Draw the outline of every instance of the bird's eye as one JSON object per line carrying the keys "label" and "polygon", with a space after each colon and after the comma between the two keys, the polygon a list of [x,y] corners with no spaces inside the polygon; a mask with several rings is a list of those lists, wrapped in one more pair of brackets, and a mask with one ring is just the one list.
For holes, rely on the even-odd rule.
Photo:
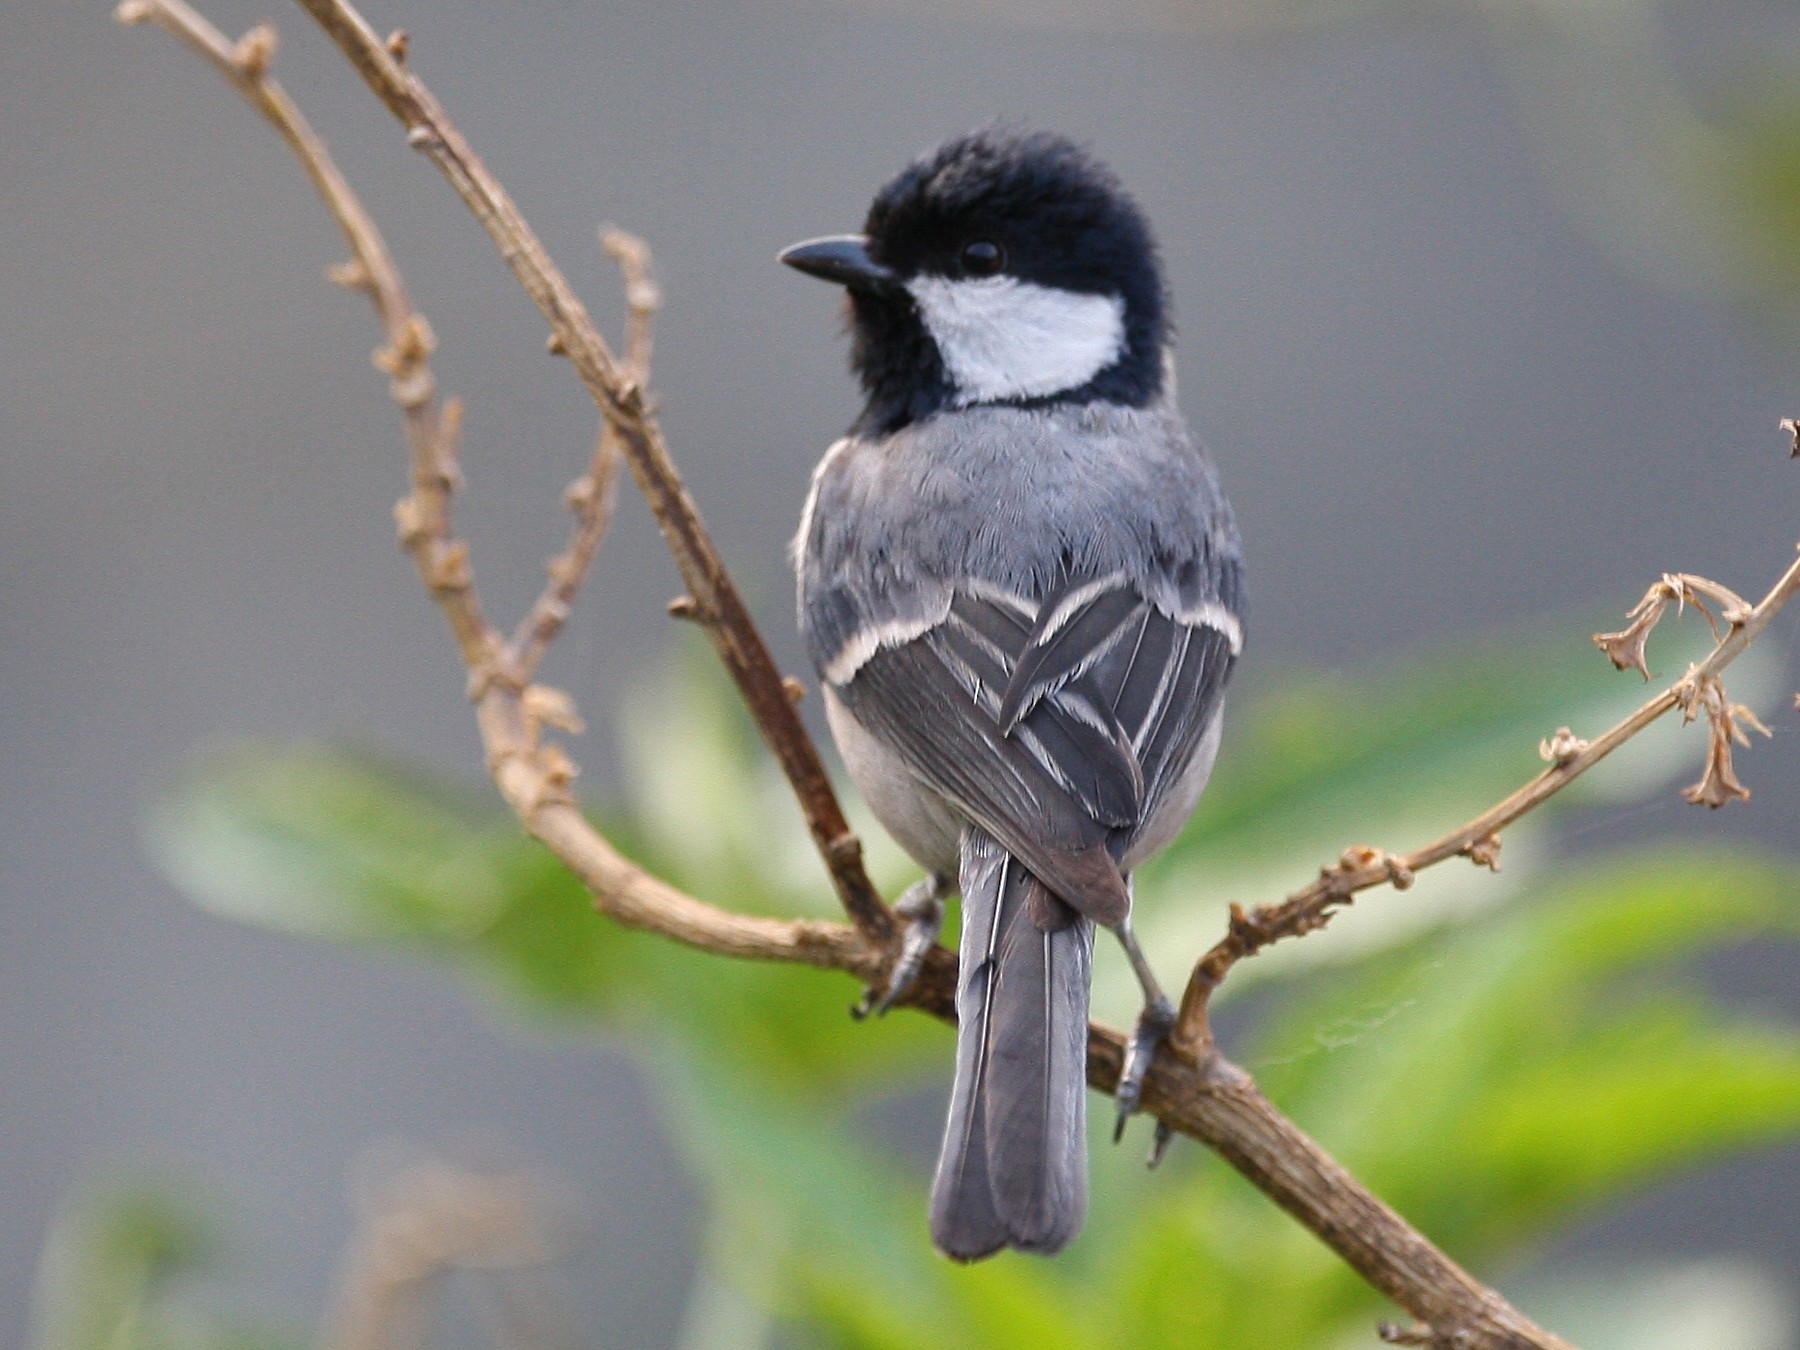
{"label": "bird's eye", "polygon": [[969,275],[977,277],[991,276],[1001,271],[1006,263],[1006,253],[1001,245],[991,240],[979,239],[965,244],[961,251],[960,260],[963,267]]}

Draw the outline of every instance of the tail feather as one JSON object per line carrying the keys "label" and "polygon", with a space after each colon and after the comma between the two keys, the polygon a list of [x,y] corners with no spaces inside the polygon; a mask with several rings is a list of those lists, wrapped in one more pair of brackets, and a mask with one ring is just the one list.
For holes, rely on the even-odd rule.
{"label": "tail feather", "polygon": [[930,1229],[937,1245],[950,1256],[971,1261],[1008,1245],[1040,1253],[1058,1251],[1081,1228],[1087,1204],[1085,1064],[1093,925],[1054,899],[1030,873],[982,831],[970,830],[963,839],[961,972],[958,989],[958,1050],[951,1104],[933,1188]]}

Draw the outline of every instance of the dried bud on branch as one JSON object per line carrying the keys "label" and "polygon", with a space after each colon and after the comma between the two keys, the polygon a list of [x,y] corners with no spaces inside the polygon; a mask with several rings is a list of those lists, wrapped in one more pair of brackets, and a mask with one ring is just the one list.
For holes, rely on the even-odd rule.
{"label": "dried bud on branch", "polygon": [[1728,737],[1722,734],[1715,722],[1713,727],[1703,776],[1700,782],[1682,790],[1682,796],[1691,803],[1704,805],[1714,809],[1722,807],[1732,800],[1748,800],[1752,793],[1735,777]]}
{"label": "dried bud on branch", "polygon": [[233,50],[233,58],[243,74],[252,79],[259,79],[266,74],[278,45],[278,37],[272,25],[263,22],[247,32],[239,40]]}
{"label": "dried bud on branch", "polygon": [[547,744],[539,748],[537,758],[548,788],[540,802],[554,800],[569,800],[567,788],[579,775],[579,768],[559,745]]}
{"label": "dried bud on branch", "polygon": [[[1664,578],[1681,587],[1686,600],[1700,610],[1707,619],[1716,640],[1722,638],[1719,621],[1734,629],[1743,625],[1753,614],[1753,607],[1734,591],[1724,585],[1696,575],[1683,573]],[[1703,602],[1702,596],[1714,600],[1719,606],[1718,621]]]}
{"label": "dried bud on branch", "polygon": [[1646,659],[1645,646],[1648,635],[1660,619],[1671,597],[1666,583],[1659,581],[1651,586],[1641,601],[1626,613],[1631,621],[1626,628],[1617,632],[1596,634],[1593,639],[1618,670],[1636,669],[1647,681],[1652,677]]}
{"label": "dried bud on branch", "polygon": [[1321,869],[1320,878],[1327,886],[1338,885],[1352,886],[1358,876],[1372,869],[1381,871],[1387,880],[1397,890],[1403,891],[1411,887],[1415,879],[1413,870],[1402,859],[1383,850],[1369,845],[1354,845],[1344,850],[1335,866]]}
{"label": "dried bud on branch", "polygon": [[1543,760],[1558,766],[1568,763],[1588,748],[1589,742],[1574,735],[1569,726],[1559,727],[1553,736],[1539,742],[1539,755]]}
{"label": "dried bud on branch", "polygon": [[524,691],[521,698],[522,711],[531,737],[535,739],[545,725],[573,735],[580,735],[587,729],[572,697],[563,690],[543,684],[533,684]]}
{"label": "dried bud on branch", "polygon": [[[1594,635],[1594,640],[1618,669],[1637,669],[1647,681],[1651,677],[1645,655],[1646,639],[1672,601],[1679,607],[1691,604],[1705,616],[1716,640],[1722,639],[1721,620],[1732,629],[1740,628],[1754,613],[1753,607],[1727,587],[1695,574],[1667,573],[1649,588],[1642,600],[1626,614],[1631,623],[1621,631]],[[1720,607],[1717,618],[1704,601],[1710,598]]]}
{"label": "dried bud on branch", "polygon": [[459,592],[468,590],[472,583],[472,571],[468,545],[460,540],[438,541],[431,551],[426,576],[427,584],[434,590],[444,592]]}
{"label": "dried bud on branch", "polygon": [[427,509],[416,496],[408,496],[397,501],[393,510],[398,539],[403,548],[409,548],[429,536],[432,528]]}
{"label": "dried bud on branch", "polygon": [[1421,1323],[1407,1328],[1391,1322],[1382,1322],[1377,1329],[1379,1337],[1385,1344],[1414,1347],[1431,1347],[1448,1344],[1429,1327]]}
{"label": "dried bud on branch", "polygon": [[1501,870],[1500,863],[1501,839],[1496,832],[1474,841],[1467,845],[1462,851],[1475,865],[1497,873]]}
{"label": "dried bud on branch", "polygon": [[1716,809],[1733,800],[1748,800],[1752,793],[1736,777],[1732,754],[1733,743],[1747,748],[1751,743],[1742,726],[1746,724],[1767,737],[1772,734],[1746,705],[1730,703],[1721,680],[1717,675],[1706,674],[1690,682],[1682,693],[1682,707],[1685,721],[1691,721],[1703,711],[1709,723],[1708,748],[1702,780],[1681,792],[1687,801]]}

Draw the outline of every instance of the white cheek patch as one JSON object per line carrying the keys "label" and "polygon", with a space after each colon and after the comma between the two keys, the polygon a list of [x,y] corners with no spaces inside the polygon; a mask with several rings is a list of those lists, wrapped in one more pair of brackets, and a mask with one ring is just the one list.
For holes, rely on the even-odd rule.
{"label": "white cheek patch", "polygon": [[921,275],[906,283],[955,387],[959,406],[980,402],[1055,394],[1082,386],[1117,360],[1125,348],[1124,305],[1121,298],[1043,287],[1007,276],[960,280]]}

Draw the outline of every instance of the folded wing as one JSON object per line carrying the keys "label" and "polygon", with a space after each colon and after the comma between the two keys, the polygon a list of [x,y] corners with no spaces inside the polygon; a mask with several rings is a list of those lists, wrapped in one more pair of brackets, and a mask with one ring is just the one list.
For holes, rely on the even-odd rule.
{"label": "folded wing", "polygon": [[1117,923],[1129,904],[1116,861],[1189,762],[1217,709],[1234,655],[1235,635],[1211,615],[1185,616],[1165,612],[1123,577],[1065,583],[1039,605],[981,584],[953,591],[943,619],[894,645],[876,646],[835,689],[857,720],[889,744],[923,782],[958,805],[1067,903],[1096,922]]}

